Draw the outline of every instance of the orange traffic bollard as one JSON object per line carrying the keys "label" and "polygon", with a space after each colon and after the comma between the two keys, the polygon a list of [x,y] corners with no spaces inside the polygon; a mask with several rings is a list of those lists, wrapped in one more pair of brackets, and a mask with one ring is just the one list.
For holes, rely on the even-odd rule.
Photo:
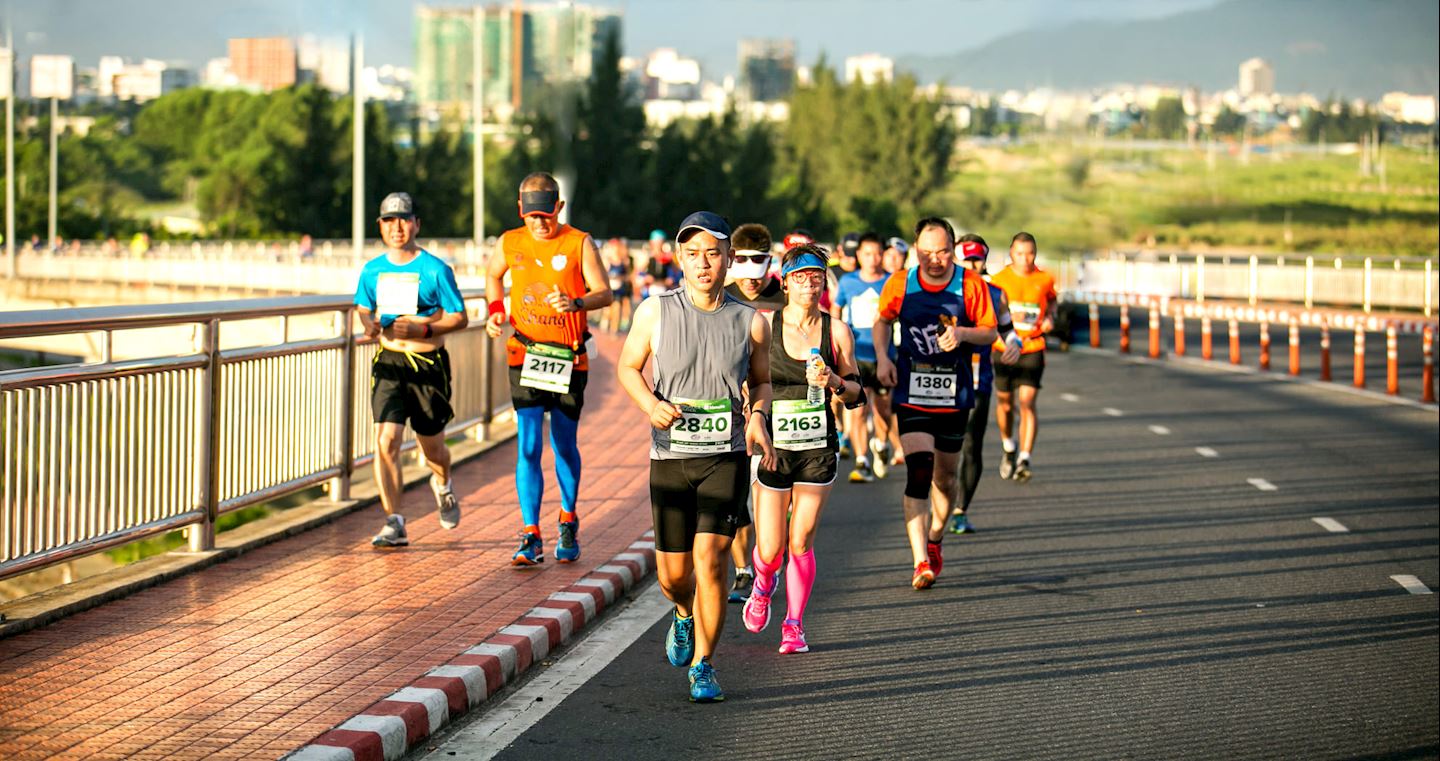
{"label": "orange traffic bollard", "polygon": [[1092,303],[1089,305],[1090,341],[1090,347],[1097,348],[1101,346],[1101,342],[1099,322],[1099,309],[1097,304]]}
{"label": "orange traffic bollard", "polygon": [[1363,325],[1357,323],[1354,334],[1354,364],[1353,385],[1357,388],[1365,388],[1365,368],[1364,364],[1365,346],[1365,334]]}
{"label": "orange traffic bollard", "polygon": [[1423,385],[1421,402],[1432,403],[1436,401],[1434,386],[1433,330],[1432,326],[1425,325],[1422,332],[1423,359],[1422,381]]}
{"label": "orange traffic bollard", "polygon": [[1241,363],[1241,354],[1240,339],[1238,327],[1238,322],[1234,317],[1228,320],[1228,329],[1230,352],[1230,363],[1237,365]]}
{"label": "orange traffic bollard", "polygon": [[1130,325],[1129,308],[1127,304],[1122,304],[1120,308],[1120,331],[1121,329],[1119,349],[1120,353],[1127,354],[1130,352]]}
{"label": "orange traffic bollard", "polygon": [[1174,341],[1174,351],[1177,356],[1185,356],[1185,346],[1184,319],[1183,308],[1177,307],[1174,318],[1174,328],[1175,332]]}
{"label": "orange traffic bollard", "polygon": [[1398,343],[1395,325],[1388,325],[1386,329],[1386,393],[1393,396],[1399,394],[1398,371]]}
{"label": "orange traffic bollard", "polygon": [[1289,374],[1297,377],[1300,373],[1300,335],[1298,322],[1292,317],[1289,326]]}
{"label": "orange traffic bollard", "polygon": [[1149,340],[1148,354],[1151,359],[1161,357],[1160,341],[1160,332],[1161,320],[1158,302],[1152,302],[1148,315],[1149,329],[1148,342]]}
{"label": "orange traffic bollard", "polygon": [[1213,357],[1212,319],[1207,315],[1202,317],[1201,333],[1202,347],[1202,358],[1210,361]]}
{"label": "orange traffic bollard", "polygon": [[1328,322],[1323,322],[1321,328],[1321,360],[1320,379],[1323,381],[1332,381],[1331,366],[1331,342]]}
{"label": "orange traffic bollard", "polygon": [[1266,371],[1270,370],[1271,349],[1271,345],[1268,322],[1262,321],[1260,328],[1260,360],[1259,369]]}

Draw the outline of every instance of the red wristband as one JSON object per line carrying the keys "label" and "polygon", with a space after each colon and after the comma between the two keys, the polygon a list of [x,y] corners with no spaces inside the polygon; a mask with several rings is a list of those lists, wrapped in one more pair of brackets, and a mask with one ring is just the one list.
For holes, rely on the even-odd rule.
{"label": "red wristband", "polygon": [[503,314],[506,312],[503,300],[495,300],[488,303],[488,315]]}

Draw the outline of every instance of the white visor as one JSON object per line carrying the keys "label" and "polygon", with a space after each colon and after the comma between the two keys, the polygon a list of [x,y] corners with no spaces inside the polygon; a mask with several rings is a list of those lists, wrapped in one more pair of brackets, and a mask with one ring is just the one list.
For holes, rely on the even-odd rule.
{"label": "white visor", "polygon": [[766,277],[769,269],[771,253],[765,251],[747,250],[735,250],[735,256],[742,256],[762,255],[767,257],[766,261],[759,263],[738,260],[730,267],[729,274],[736,279],[762,279]]}

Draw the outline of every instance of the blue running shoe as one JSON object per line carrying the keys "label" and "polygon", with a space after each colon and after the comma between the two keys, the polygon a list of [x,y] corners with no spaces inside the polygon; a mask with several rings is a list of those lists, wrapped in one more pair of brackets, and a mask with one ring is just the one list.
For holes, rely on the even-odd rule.
{"label": "blue running shoe", "polygon": [[688,673],[690,684],[690,698],[691,702],[703,703],[722,702],[725,698],[717,679],[713,668],[708,661],[701,661],[700,663],[690,668]]}
{"label": "blue running shoe", "polygon": [[526,532],[522,532],[520,546],[512,557],[512,566],[531,566],[544,562],[543,542],[539,535]]}
{"label": "blue running shoe", "polygon": [[577,561],[580,556],[580,546],[578,542],[578,520],[573,521],[562,521],[558,523],[558,539],[554,555],[558,563],[569,563]]}
{"label": "blue running shoe", "polygon": [[844,432],[838,432],[837,440],[839,451],[840,458],[848,458],[855,454],[851,447],[848,435]]}
{"label": "blue running shoe", "polygon": [[682,618],[678,616],[678,612],[673,612],[672,617],[672,624],[666,636],[666,654],[669,661],[674,667],[686,667],[694,657],[694,642],[693,635],[694,617]]}
{"label": "blue running shoe", "polygon": [[974,533],[975,529],[969,521],[966,513],[958,513],[952,516],[951,522],[949,528],[950,533],[957,534]]}

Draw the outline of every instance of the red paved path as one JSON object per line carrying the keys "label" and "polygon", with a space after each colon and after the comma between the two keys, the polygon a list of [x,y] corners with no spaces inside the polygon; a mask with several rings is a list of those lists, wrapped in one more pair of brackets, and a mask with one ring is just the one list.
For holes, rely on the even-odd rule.
{"label": "red paved path", "polygon": [[551,555],[559,499],[547,450],[547,489],[542,517],[549,560],[537,569],[513,569],[508,563],[519,527],[513,480],[514,447],[506,444],[457,469],[454,481],[465,511],[461,526],[452,532],[439,529],[429,489],[411,489],[403,500],[411,546],[377,551],[368,542],[382,524],[379,506],[27,633],[0,641],[0,757],[8,759],[75,758],[278,758],[513,622],[535,604],[621,552],[649,528],[647,427],[613,378],[618,342],[604,339],[589,391],[580,442],[585,467],[581,493],[583,562],[558,566]]}

